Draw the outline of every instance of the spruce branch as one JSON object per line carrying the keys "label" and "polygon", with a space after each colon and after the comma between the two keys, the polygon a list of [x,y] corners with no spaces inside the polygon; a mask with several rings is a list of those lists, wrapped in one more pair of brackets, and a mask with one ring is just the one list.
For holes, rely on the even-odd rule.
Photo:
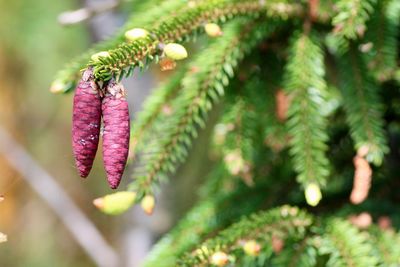
{"label": "spruce branch", "polygon": [[231,175],[242,177],[246,184],[253,185],[253,180],[251,171],[254,153],[256,149],[255,135],[257,132],[257,115],[248,102],[244,101],[245,100],[239,97],[235,102],[227,106],[221,122],[216,127],[220,129],[222,128],[226,129],[226,133],[215,133],[220,135],[215,137],[223,140],[221,147],[222,152],[224,156],[224,160],[225,166]]}
{"label": "spruce branch", "polygon": [[[154,266],[163,267],[176,266],[178,258],[183,255],[186,251],[190,251],[210,233],[211,233],[225,227],[229,224],[238,219],[241,215],[250,213],[248,211],[255,211],[254,206],[259,206],[260,198],[255,198],[246,203],[242,202],[243,205],[239,205],[237,210],[233,209],[227,210],[225,205],[231,205],[226,199],[233,199],[232,197],[226,198],[217,197],[211,201],[204,201],[193,208],[172,231],[159,241],[145,262],[144,266]],[[224,209],[221,208],[223,205]]]}
{"label": "spruce branch", "polygon": [[328,46],[335,54],[342,55],[348,51],[349,47],[350,41],[363,38],[366,30],[366,23],[370,17],[370,16],[373,11],[376,0],[339,0],[335,6],[337,13],[332,19],[332,23],[334,27],[332,32],[327,36]]}
{"label": "spruce branch", "polygon": [[148,131],[152,126],[155,123],[160,120],[163,120],[164,118],[162,114],[165,113],[172,112],[170,105],[174,98],[176,98],[180,90],[180,83],[186,72],[186,68],[181,68],[175,73],[165,82],[153,90],[152,94],[147,98],[143,105],[143,108],[139,115],[136,119],[133,125],[132,129],[130,145],[131,145],[130,149],[131,157],[135,158],[136,150],[136,146],[139,142],[139,144],[146,145],[142,141],[143,135],[150,134]]}
{"label": "spruce branch", "polygon": [[179,262],[179,266],[203,266],[210,263],[211,257],[215,252],[221,251],[227,254],[244,255],[240,240],[258,240],[264,246],[270,246],[271,239],[275,236],[285,239],[292,238],[299,240],[303,239],[308,229],[312,223],[312,218],[305,212],[295,207],[285,206],[272,209],[268,211],[260,212],[243,219],[222,231],[216,236],[200,244],[197,249],[181,258]]}
{"label": "spruce branch", "polygon": [[399,32],[398,28],[400,24],[400,2],[395,0],[390,1],[378,1],[375,11],[372,15],[367,27],[365,39],[360,46],[361,52],[365,53],[368,67],[372,72],[376,80],[382,82],[387,80],[393,78],[397,63],[397,52]]}
{"label": "spruce branch", "polygon": [[[273,182],[260,184],[256,187],[249,187],[241,183],[233,189],[226,189],[221,180],[232,181],[233,177],[225,171],[223,174],[214,168],[207,181],[200,190],[202,194],[202,198],[199,203],[194,206],[167,235],[162,238],[151,252],[144,265],[149,267],[153,266],[164,267],[175,266],[177,259],[186,253],[193,250],[197,245],[211,235],[220,230],[225,228],[243,216],[246,216],[263,208],[273,206],[281,203],[279,195],[286,194],[288,188],[287,184],[277,183]],[[259,180],[265,181],[266,180],[275,181],[273,175],[266,177],[259,177]],[[292,177],[285,177],[288,180]]]}
{"label": "spruce branch", "polygon": [[126,31],[132,28],[137,27],[147,28],[156,23],[163,15],[168,14],[181,9],[188,5],[183,0],[153,0],[151,1],[138,1],[137,9],[135,9],[134,14],[129,17],[125,25],[111,38],[101,42],[75,58],[62,69],[56,75],[53,85],[61,86],[61,90],[56,92],[61,92],[63,93],[68,92],[73,89],[80,75],[80,70],[86,67],[92,55],[98,52],[113,49],[119,46],[120,44],[125,42],[125,38],[124,35]]}
{"label": "spruce branch", "polygon": [[388,152],[387,143],[382,112],[383,108],[381,100],[378,91],[378,87],[369,76],[367,69],[361,57],[358,53],[356,48],[351,47],[348,53],[338,59],[340,83],[340,89],[343,95],[343,102],[346,113],[346,119],[350,128],[350,132],[356,150],[363,148],[367,149],[366,159],[376,165],[382,164],[384,154]]}
{"label": "spruce branch", "polygon": [[[276,84],[271,81],[268,72],[277,73],[268,68],[264,70],[262,65],[259,65],[263,70],[254,70],[253,76],[246,80],[245,85],[238,85],[237,91],[233,87],[225,99],[225,107],[222,118],[216,126],[215,143],[216,147],[219,148],[224,156],[225,165],[232,175],[241,177],[245,183],[251,186],[254,182],[253,176],[257,176],[255,172],[259,168],[255,165],[267,165],[270,155],[266,155],[264,144],[267,136],[268,144],[279,150],[283,141],[287,135],[283,123],[279,122],[276,116],[275,111],[276,106],[274,93]],[[262,60],[270,64],[275,62],[268,58],[257,55]]]}
{"label": "spruce branch", "polygon": [[374,225],[368,228],[368,232],[370,235],[371,241],[373,244],[376,251],[376,255],[379,255],[381,260],[380,262],[381,266],[387,266],[394,267],[400,265],[400,233],[395,231],[394,229],[381,229]]}
{"label": "spruce branch", "polygon": [[327,101],[326,84],[324,78],[325,73],[323,60],[324,55],[315,36],[309,36],[305,34],[299,34],[294,37],[292,42],[289,60],[286,67],[285,90],[291,99],[291,103],[288,112],[287,129],[291,136],[290,145],[290,153],[293,158],[293,164],[294,170],[298,173],[297,180],[305,187],[311,184],[315,184],[319,186],[325,186],[327,178],[329,174],[329,163],[326,154],[327,147],[326,143],[328,138],[327,133],[327,121],[325,109]]}
{"label": "spruce branch", "polygon": [[373,267],[378,265],[378,258],[374,255],[372,245],[367,241],[367,236],[363,234],[354,226],[347,221],[337,218],[335,219],[329,219],[326,223],[326,227],[324,231],[319,249],[319,253],[323,255],[329,255],[329,259],[325,265],[329,267],[338,266],[352,266],[356,267],[369,266]]}
{"label": "spruce branch", "polygon": [[316,238],[307,237],[302,240],[299,243],[298,240],[288,240],[284,250],[277,255],[277,256],[272,258],[272,266],[277,267],[303,267],[316,266],[317,258],[317,250],[315,245],[316,241]]}
{"label": "spruce branch", "polygon": [[160,48],[166,43],[181,42],[187,39],[200,30],[204,23],[211,21],[217,22],[227,20],[237,16],[245,16],[254,18],[264,14],[275,17],[284,18],[295,15],[300,16],[303,11],[302,5],[296,4],[287,4],[283,2],[267,2],[250,0],[244,1],[211,0],[197,3],[192,7],[179,11],[173,16],[166,19],[158,25],[147,29],[150,34],[144,38],[128,43],[123,43],[117,48],[108,51],[111,56],[102,58],[95,62],[91,61],[89,64],[93,66],[96,79],[106,81],[114,77],[120,78],[130,75],[135,67],[142,67],[153,60],[157,61],[160,53]]}
{"label": "spruce branch", "polygon": [[162,267],[175,266],[177,257],[179,255],[184,251],[196,244],[205,230],[212,227],[206,222],[212,220],[215,214],[215,205],[211,200],[197,205],[182,219],[178,225],[158,242],[147,257],[144,264],[145,267],[150,267],[155,266]]}
{"label": "spruce branch", "polygon": [[337,15],[333,17],[332,22],[334,29],[334,33],[338,38],[355,39],[364,34],[366,28],[365,23],[369,19],[370,15],[373,11],[374,4],[377,0],[339,0],[336,5],[338,11]]}
{"label": "spruce branch", "polygon": [[[177,0],[168,0],[164,1],[155,0],[141,3],[137,12],[131,17],[123,28],[112,38],[100,43],[80,56],[71,61],[63,70],[59,71],[51,87],[51,91],[56,93],[69,91],[74,88],[80,72],[88,63],[95,66],[95,75],[98,80],[108,80],[113,76],[117,78],[131,75],[134,68],[138,67],[142,68],[151,61],[159,59],[159,46],[166,42],[178,42],[186,40],[197,33],[207,21],[223,22],[237,16],[257,17],[261,15],[284,19],[292,17],[302,17],[305,13],[305,7],[295,1],[260,1],[248,0],[244,1],[230,0],[211,0],[199,2],[188,2]],[[151,34],[145,39],[127,43],[124,37],[124,33],[135,26],[148,29]],[[90,61],[90,56],[101,51],[108,51],[109,57],[96,62]],[[321,21],[327,21],[326,15],[322,15],[317,18]],[[166,18],[160,20],[166,13]]]}
{"label": "spruce branch", "polygon": [[[262,171],[254,172],[258,176],[253,178],[256,182],[255,186],[250,187],[232,176],[224,167],[220,161],[215,168],[214,166],[211,172],[205,179],[206,183],[201,187],[199,191],[201,198],[200,202],[194,206],[184,218],[182,218],[177,226],[159,241],[148,257],[145,266],[155,266],[164,267],[175,266],[177,258],[182,256],[185,253],[193,250],[195,246],[220,230],[225,228],[243,216],[246,216],[261,209],[265,209],[282,204],[282,195],[290,195],[292,191],[297,189],[292,181],[292,174],[280,175],[282,169],[290,169],[287,161],[272,161],[269,156],[262,154],[258,163],[253,166]],[[265,148],[258,146],[257,153],[260,151],[265,151]],[[279,180],[275,178],[279,176]]]}
{"label": "spruce branch", "polygon": [[234,74],[233,70],[237,67],[240,60],[261,40],[276,29],[272,23],[248,23],[247,19],[233,22],[224,29],[224,35],[220,37],[208,48],[203,51],[192,63],[188,68],[196,71],[189,71],[181,83],[181,93],[172,105],[173,113],[165,117],[161,124],[152,129],[153,134],[147,136],[146,147],[139,152],[143,155],[140,159],[140,167],[133,176],[137,179],[129,186],[133,190],[139,190],[144,193],[152,193],[152,187],[156,185],[170,173],[174,171],[177,165],[186,157],[192,138],[196,137],[198,126],[202,127],[205,123],[205,116],[224,93],[224,88],[229,85],[229,80]]}
{"label": "spruce branch", "polygon": [[[335,267],[400,266],[400,234],[397,230],[400,218],[397,214],[396,176],[398,155],[394,148],[384,166],[374,169],[374,175],[382,178],[373,181],[369,199],[360,205],[346,205],[354,169],[349,159],[357,149],[354,192],[368,192],[372,170],[368,161],[379,166],[388,150],[388,143],[395,148],[400,137],[398,92],[392,79],[399,75],[398,56],[400,0],[311,0],[307,1],[285,0],[165,0],[134,1],[141,2],[139,14],[130,20],[115,37],[85,54],[64,71],[58,79],[60,91],[66,91],[66,84],[72,85],[81,68],[94,68],[99,86],[104,81],[118,79],[131,75],[136,67],[143,68],[161,59],[161,67],[172,67],[167,64],[187,57],[188,53],[180,43],[192,40],[204,32],[210,37],[202,40],[197,54],[177,69],[175,74],[152,93],[139,116],[133,121],[131,145],[132,161],[136,164],[129,190],[97,198],[94,202],[97,208],[108,214],[120,214],[139,201],[146,214],[151,214],[155,205],[155,192],[186,158],[197,135],[206,124],[209,113],[224,97],[224,101],[215,111],[223,114],[215,127],[215,141],[212,145],[210,171],[200,192],[200,202],[155,246],[144,266],[168,267],[173,266],[294,266],[298,267],[321,266]],[[325,198],[313,215],[282,203],[304,206],[305,202],[300,187],[305,187],[307,204],[317,205],[321,197],[320,187],[324,187]],[[328,158],[328,133],[332,141],[329,158],[336,170],[331,176]],[[337,60],[322,49],[321,41],[325,38],[328,47]],[[104,158],[116,158],[128,152],[123,145],[123,151]],[[328,72],[328,80],[338,87],[326,86],[325,67]],[[106,121],[107,115],[119,111],[112,109],[102,113]],[[303,32],[292,34],[302,24]],[[122,131],[127,138],[128,126]],[[341,104],[344,111],[335,112]],[[380,215],[377,226],[372,223]],[[297,172],[297,182],[292,178]]]}
{"label": "spruce branch", "polygon": [[288,138],[287,130],[285,126],[285,122],[287,119],[287,111],[290,104],[290,98],[283,89],[283,81],[284,63],[274,50],[272,50],[263,57],[263,61],[268,63],[262,66],[263,72],[259,74],[263,77],[262,85],[258,88],[248,90],[249,98],[257,109],[259,114],[263,114],[264,115],[260,118],[263,130],[264,140],[261,140],[275,152],[279,152],[287,146]]}

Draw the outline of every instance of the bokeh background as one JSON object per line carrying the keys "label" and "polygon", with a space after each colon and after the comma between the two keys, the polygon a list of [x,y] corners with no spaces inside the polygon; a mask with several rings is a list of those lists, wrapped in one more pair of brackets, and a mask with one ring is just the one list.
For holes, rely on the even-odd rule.
{"label": "bokeh background", "polygon": [[[182,167],[172,183],[163,190],[153,216],[149,218],[137,207],[121,217],[109,217],[98,212],[91,203],[93,199],[111,192],[107,186],[99,152],[91,174],[86,181],[79,178],[73,164],[70,130],[71,126],[72,94],[52,95],[48,89],[56,72],[70,60],[98,41],[108,37],[121,25],[135,8],[135,1],[116,2],[116,7],[81,23],[69,26],[60,25],[57,18],[65,11],[105,4],[112,4],[116,1],[96,0],[34,0],[0,1],[0,194],[6,199],[0,202],[0,231],[8,235],[8,241],[0,244],[0,267],[20,267],[73,266],[77,267],[96,266],[138,266],[147,252],[160,235],[169,229],[195,199],[192,189],[186,188],[205,173],[204,167],[196,164],[197,160]],[[154,68],[143,74],[135,74],[131,80],[124,81],[128,91],[132,119],[138,111],[145,96],[167,75]],[[194,147],[191,158],[205,157],[201,142]],[[82,226],[82,218],[72,212],[68,203],[75,205],[73,209],[86,217],[86,224]],[[96,230],[103,243],[99,243],[90,233]],[[67,197],[67,205],[59,190]],[[56,191],[50,184],[59,185]],[[86,242],[86,249],[81,245]]]}

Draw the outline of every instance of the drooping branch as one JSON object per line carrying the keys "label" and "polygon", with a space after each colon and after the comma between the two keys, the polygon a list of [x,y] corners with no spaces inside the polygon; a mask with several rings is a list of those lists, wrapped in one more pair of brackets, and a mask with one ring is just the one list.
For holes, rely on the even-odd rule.
{"label": "drooping branch", "polygon": [[108,51],[111,56],[101,58],[96,62],[88,63],[93,65],[96,79],[106,81],[110,79],[114,76],[118,77],[129,76],[135,67],[142,67],[150,61],[157,60],[164,43],[180,42],[193,36],[196,32],[200,30],[204,23],[209,22],[225,21],[237,16],[257,17],[265,13],[270,16],[278,17],[296,15],[301,15],[303,11],[302,5],[296,4],[273,3],[256,1],[237,1],[215,0],[202,2],[181,11],[171,18],[165,20],[155,27],[145,29],[150,33],[145,37],[129,43],[123,43],[118,48]]}

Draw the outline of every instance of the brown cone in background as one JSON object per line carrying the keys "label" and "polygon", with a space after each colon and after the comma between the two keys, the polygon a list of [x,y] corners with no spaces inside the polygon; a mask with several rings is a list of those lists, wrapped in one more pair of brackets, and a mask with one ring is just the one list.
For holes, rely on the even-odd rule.
{"label": "brown cone in background", "polygon": [[359,204],[365,200],[368,196],[369,190],[371,186],[372,170],[367,160],[363,157],[356,155],[353,160],[355,168],[353,188],[350,197],[350,201],[354,204]]}
{"label": "brown cone in background", "polygon": [[289,97],[288,97],[282,89],[278,89],[275,94],[276,110],[276,115],[277,119],[281,122],[285,121],[287,117],[287,113],[290,103]]}

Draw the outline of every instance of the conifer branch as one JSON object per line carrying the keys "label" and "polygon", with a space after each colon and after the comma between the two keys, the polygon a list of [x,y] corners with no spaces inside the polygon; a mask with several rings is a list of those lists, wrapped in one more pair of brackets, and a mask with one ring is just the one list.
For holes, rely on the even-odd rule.
{"label": "conifer branch", "polygon": [[174,171],[177,163],[181,162],[187,155],[187,150],[191,143],[191,139],[197,135],[197,126],[204,127],[204,117],[211,109],[213,105],[224,93],[224,89],[229,83],[229,79],[234,75],[233,71],[245,54],[249,52],[251,48],[275,29],[274,24],[258,23],[249,25],[246,19],[232,22],[224,31],[224,35],[219,38],[208,48],[201,53],[198,58],[193,61],[190,69],[196,69],[194,73],[189,71],[182,81],[181,93],[172,106],[174,112],[160,125],[152,131],[157,135],[151,135],[147,137],[150,142],[146,143],[146,148],[140,152],[144,154],[141,159],[143,167],[136,172],[136,180],[130,185],[131,189],[149,193],[153,191],[152,186],[157,185],[169,173]]}
{"label": "conifer branch", "polygon": [[[203,185],[200,191],[203,192],[203,199],[196,205],[182,218],[177,226],[158,242],[148,257],[144,265],[149,267],[153,266],[164,267],[175,266],[178,258],[182,256],[187,252],[193,250],[195,246],[214,233],[226,227],[242,217],[257,211],[262,207],[275,205],[273,203],[279,203],[279,194],[275,193],[287,190],[287,185],[277,186],[273,183],[264,183],[256,188],[243,185],[238,187],[232,192],[226,193],[221,184],[215,185],[216,182],[221,182],[222,177],[214,174],[210,174],[211,181],[208,179],[207,183]],[[226,182],[234,178],[227,173]],[[215,186],[215,191],[209,189]]]}
{"label": "conifer branch", "polygon": [[319,253],[323,255],[329,255],[329,259],[325,266],[352,266],[356,267],[369,266],[373,267],[378,265],[378,260],[373,253],[373,249],[368,241],[366,236],[359,232],[356,227],[351,225],[349,222],[339,219],[332,219],[327,222],[326,228],[323,235],[321,244],[319,248]]}
{"label": "conifer branch", "polygon": [[215,214],[214,211],[215,207],[213,202],[207,201],[195,206],[181,221],[176,227],[158,242],[147,257],[143,267],[150,267],[155,266],[162,267],[175,266],[177,255],[179,255],[188,248],[191,248],[200,238],[202,234],[209,226],[206,222],[211,220]]}
{"label": "conifer branch", "polygon": [[264,246],[269,246],[273,235],[279,236],[284,239],[289,238],[302,239],[306,233],[307,229],[312,223],[312,218],[306,213],[294,207],[287,206],[284,206],[264,212],[260,212],[243,219],[222,231],[217,236],[210,239],[199,245],[197,249],[191,253],[186,255],[180,259],[179,266],[203,266],[210,263],[211,257],[216,251],[221,251],[227,254],[243,254],[242,247],[239,240],[248,240],[252,239],[257,240]]}
{"label": "conifer branch", "polygon": [[121,78],[130,75],[135,67],[142,67],[150,61],[157,60],[161,51],[160,49],[164,43],[181,42],[189,38],[199,30],[203,24],[209,21],[224,21],[237,16],[258,17],[264,13],[269,16],[286,18],[294,15],[298,16],[302,14],[303,10],[302,6],[297,4],[286,4],[282,2],[273,3],[250,0],[245,1],[211,0],[198,3],[192,8],[177,12],[175,16],[167,19],[154,27],[148,28],[149,35],[133,42],[121,44],[118,48],[114,49],[108,51],[111,56],[101,58],[95,62],[88,63],[94,67],[94,74],[97,80],[107,81],[113,77]]}
{"label": "conifer branch", "polygon": [[[307,1],[285,0],[165,0],[149,0],[141,2],[139,14],[135,14],[114,38],[100,44],[76,60],[58,76],[55,91],[63,92],[71,87],[80,69],[88,67],[74,100],[74,132],[97,142],[79,149],[87,167],[95,155],[100,128],[88,121],[75,119],[95,112],[97,123],[103,115],[105,130],[111,124],[116,138],[103,134],[103,160],[112,187],[121,180],[128,152],[128,137],[131,129],[131,161],[136,164],[132,181],[127,190],[98,198],[93,202],[99,210],[112,215],[120,214],[139,201],[145,213],[151,214],[155,205],[154,195],[158,186],[168,178],[187,157],[193,141],[207,121],[208,114],[228,90],[225,102],[214,112],[223,115],[216,126],[210,166],[205,166],[210,173],[200,193],[201,200],[155,248],[144,266],[168,267],[173,266],[285,266],[371,267],[400,265],[400,234],[394,230],[397,226],[396,186],[395,175],[398,167],[390,161],[373,172],[383,178],[370,184],[372,170],[369,161],[379,166],[388,150],[388,143],[395,148],[400,135],[397,120],[400,114],[397,110],[400,95],[391,79],[399,80],[398,55],[400,4],[398,0],[311,0]],[[189,55],[181,43],[192,40],[203,32],[212,38],[202,39],[197,53],[150,96],[130,130],[128,108],[123,89],[113,82],[131,74],[136,67],[143,68],[161,59],[160,66],[165,69]],[[270,209],[285,203],[305,205],[300,187],[305,187],[306,202],[314,207],[322,197],[320,187],[325,187],[326,198],[314,217],[294,207],[286,206]],[[355,159],[355,183],[351,199],[354,204],[364,199],[371,185],[370,199],[358,206],[341,207],[348,200],[349,178],[354,171],[349,160],[354,154],[354,146],[358,153]],[[328,132],[331,138],[330,160],[337,170],[327,186],[330,169],[328,158]],[[328,87],[325,81],[325,66],[330,80],[338,89]],[[301,25],[303,32],[293,34],[286,51],[288,36]],[[326,55],[320,44],[323,39],[331,53]],[[386,216],[374,226],[372,216]],[[398,161],[399,153],[391,153],[388,158]],[[80,157],[76,157],[78,169],[82,174]],[[112,100],[124,105],[113,109]],[[345,111],[335,112],[342,103]],[[385,128],[386,124],[390,134],[386,137]],[[74,150],[79,140],[74,138]],[[90,74],[94,68],[96,79]],[[239,70],[238,79],[232,79]],[[296,171],[297,183],[293,178]]]}
{"label": "conifer branch", "polygon": [[376,0],[339,0],[336,6],[338,10],[337,15],[333,17],[332,22],[334,27],[334,33],[338,38],[354,39],[359,38],[357,37],[362,36],[366,28],[365,25],[366,21],[369,19],[370,15],[373,11],[373,6]]}
{"label": "conifer branch", "polygon": [[58,84],[63,86],[61,92],[65,93],[73,89],[80,75],[80,71],[86,67],[92,55],[98,52],[113,49],[119,46],[120,44],[125,42],[125,38],[124,35],[126,31],[132,28],[137,27],[147,28],[154,24],[165,14],[168,14],[187,6],[186,5],[185,1],[179,0],[155,0],[151,1],[137,1],[142,3],[139,3],[134,13],[127,21],[125,25],[115,34],[115,36],[99,43],[74,59],[60,71],[57,74],[55,78],[54,84]]}
{"label": "conifer branch", "polygon": [[323,60],[324,56],[322,51],[314,36],[311,37],[305,34],[298,34],[293,39],[289,61],[286,68],[285,89],[291,99],[291,103],[288,112],[287,130],[291,136],[290,145],[290,153],[293,158],[294,169],[298,174],[297,179],[305,188],[310,184],[316,184],[320,186],[325,186],[326,180],[329,174],[329,163],[325,153],[327,149],[326,143],[328,138],[326,131],[327,125],[326,114],[324,111],[326,104],[326,84],[324,78],[325,73]]}
{"label": "conifer branch", "polygon": [[151,95],[147,98],[143,105],[143,108],[139,115],[136,119],[133,125],[132,130],[130,145],[131,145],[130,150],[133,157],[135,157],[136,149],[136,145],[139,143],[145,145],[142,141],[143,135],[149,134],[150,135],[154,133],[148,132],[152,125],[156,123],[160,123],[164,118],[162,114],[165,113],[172,112],[170,104],[180,91],[180,84],[181,80],[186,72],[186,68],[181,68],[171,77],[164,83],[159,86],[160,87],[155,88]]}
{"label": "conifer branch", "polygon": [[307,237],[299,242],[296,240],[288,240],[287,244],[284,250],[277,255],[277,256],[272,258],[272,266],[277,267],[303,267],[316,266],[317,256],[317,250],[315,246],[315,239]]}
{"label": "conifer branch", "polygon": [[[189,251],[205,238],[207,234],[226,226],[229,223],[238,218],[241,214],[246,213],[243,208],[249,209],[250,205],[245,205],[238,210],[233,212],[226,210],[220,210],[219,206],[222,205],[220,198],[212,201],[205,201],[193,208],[173,230],[156,244],[156,246],[147,259],[144,265],[149,267],[154,266],[163,267],[176,266],[178,257],[182,256],[187,251]],[[223,203],[228,204],[224,200]]]}
{"label": "conifer branch", "polygon": [[[228,105],[221,122],[215,127],[224,127],[226,132],[224,133],[218,133],[217,138],[222,139],[221,149],[224,156],[224,160],[225,166],[231,175],[242,177],[246,184],[253,185],[253,180],[251,172],[252,167],[250,162],[253,162],[253,158],[256,148],[254,139],[258,129],[256,123],[257,123],[256,114],[248,102],[238,96],[235,102]],[[245,110],[248,112],[243,112]]]}
{"label": "conifer branch", "polygon": [[399,33],[398,28],[400,24],[400,2],[395,0],[390,1],[378,1],[376,9],[367,25],[365,41],[360,47],[362,52],[366,53],[366,57],[368,62],[368,68],[371,69],[375,79],[382,82],[392,78],[397,65],[397,55],[398,39]]}
{"label": "conifer branch", "polygon": [[340,86],[343,96],[343,102],[346,113],[346,119],[350,129],[350,133],[354,143],[355,149],[358,150],[363,147],[367,149],[367,154],[366,159],[376,165],[381,165],[384,154],[388,152],[387,144],[382,111],[382,104],[379,95],[377,85],[371,79],[362,59],[353,46],[348,53],[338,59],[340,74]]}
{"label": "conifer branch", "polygon": [[370,16],[373,11],[376,0],[339,0],[335,6],[335,9],[339,9],[337,13],[332,20],[333,27],[334,25],[333,31],[329,34],[327,39],[329,43],[330,48],[334,50],[335,54],[342,55],[348,51],[350,42],[352,40],[360,39],[364,36],[366,29],[366,23],[370,17]]}
{"label": "conifer branch", "polygon": [[[256,163],[262,162],[266,166],[268,161],[266,158],[264,145],[267,136],[269,145],[281,149],[281,144],[285,143],[284,140],[287,135],[283,123],[279,122],[276,116],[274,90],[274,86],[268,76],[269,68],[261,71],[255,71],[254,76],[249,78],[246,82],[244,86],[238,86],[237,91],[234,87],[226,98],[226,107],[223,111],[224,115],[216,127],[216,147],[221,148],[224,157],[225,165],[232,175],[239,176],[243,179],[246,184],[253,185],[253,176],[257,176],[254,172],[257,168]],[[264,57],[261,59],[266,61],[268,65],[274,61]],[[223,128],[222,134],[217,128]],[[277,74],[273,70],[272,75]]]}
{"label": "conifer branch", "polygon": [[259,90],[249,90],[251,95],[250,98],[255,102],[255,106],[259,106],[259,113],[265,113],[265,120],[262,122],[263,126],[264,138],[263,142],[273,150],[273,151],[278,152],[287,147],[289,138],[287,130],[285,126],[285,122],[287,119],[287,112],[290,105],[290,99],[289,97],[283,88],[283,81],[284,64],[275,51],[270,51],[263,60],[268,63],[261,67],[264,69],[262,75],[264,79],[262,88],[256,88]]}
{"label": "conifer branch", "polygon": [[381,259],[380,266],[398,266],[400,263],[400,233],[395,231],[394,229],[380,229],[376,226],[371,226],[368,230],[371,236],[372,242],[376,251],[376,255],[379,255]]}

